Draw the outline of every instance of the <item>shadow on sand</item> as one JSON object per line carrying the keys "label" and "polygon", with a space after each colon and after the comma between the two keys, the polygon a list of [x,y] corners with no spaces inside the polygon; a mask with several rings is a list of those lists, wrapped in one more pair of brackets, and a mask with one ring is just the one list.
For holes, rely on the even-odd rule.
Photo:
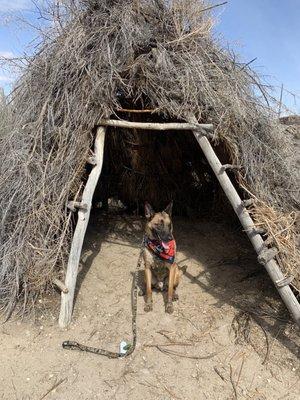
{"label": "shadow on sand", "polygon": [[[299,348],[295,341],[284,334],[285,329],[291,326],[292,322],[286,309],[266,272],[257,261],[256,255],[249,241],[240,229],[229,224],[205,220],[193,221],[186,219],[174,219],[175,235],[180,252],[185,256],[178,260],[179,265],[190,264],[200,264],[204,267],[197,273],[193,274],[187,270],[184,275],[192,285],[198,285],[200,290],[209,293],[216,301],[211,307],[220,308],[227,304],[233,307],[237,313],[246,312],[255,317],[254,319],[268,335],[282,343],[294,355],[299,356]],[[78,276],[75,301],[82,284],[92,265],[94,258],[100,253],[103,242],[126,245],[135,249],[140,248],[143,232],[143,219],[138,217],[103,214],[93,210],[84,245],[81,263],[81,270]],[[234,254],[228,257],[228,248],[232,248],[233,242],[236,247]],[[142,286],[142,272],[139,277],[139,282]]]}

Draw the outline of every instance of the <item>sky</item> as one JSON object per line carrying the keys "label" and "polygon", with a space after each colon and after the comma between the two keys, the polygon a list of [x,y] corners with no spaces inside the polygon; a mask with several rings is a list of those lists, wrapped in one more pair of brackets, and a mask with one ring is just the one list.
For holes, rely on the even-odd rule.
{"label": "sky", "polygon": [[[274,96],[279,99],[282,85],[283,83],[283,99],[285,104],[295,112],[300,113],[300,0],[229,0],[227,5],[218,10],[218,20],[217,31],[223,38],[224,43],[229,42],[232,48],[239,53],[245,62],[258,58],[250,66],[265,77],[275,88]],[[296,100],[289,92],[297,94]]]}
{"label": "sky", "polygon": [[[279,99],[281,87],[283,83],[283,101],[292,112],[300,113],[300,53],[299,49],[300,39],[299,23],[300,19],[300,0],[229,0],[226,5],[216,8],[214,12],[218,21],[215,31],[215,35],[220,37],[224,46],[229,45],[235,52],[239,54],[242,62],[247,62],[255,58],[257,59],[251,64],[254,69],[265,77],[274,87],[274,96]],[[36,32],[20,22],[15,22],[16,18],[21,16],[33,23],[42,23],[34,9],[33,0],[0,0],[0,56],[11,57],[19,56],[32,51],[32,41],[37,36]],[[4,70],[0,66],[0,86],[4,87],[6,94],[12,88],[15,77],[14,72]],[[295,98],[291,93],[296,94]]]}

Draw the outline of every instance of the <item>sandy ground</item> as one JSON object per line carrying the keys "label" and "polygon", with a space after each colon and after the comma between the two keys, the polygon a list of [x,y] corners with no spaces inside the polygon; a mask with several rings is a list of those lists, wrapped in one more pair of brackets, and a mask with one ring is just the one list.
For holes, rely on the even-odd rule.
{"label": "sandy ground", "polygon": [[[128,359],[114,360],[82,352],[63,350],[60,343],[68,338],[82,343],[117,351],[121,340],[131,341],[131,318],[130,295],[132,275],[136,265],[141,237],[141,220],[130,217],[110,216],[94,216],[86,240],[72,326],[67,330],[60,330],[57,325],[59,295],[41,301],[35,317],[22,321],[12,320],[0,326],[0,399],[10,400],[129,399],[215,399],[300,399],[299,337],[267,276],[258,264],[246,238],[237,230],[220,222],[175,220],[175,234],[179,247],[178,263],[189,266],[179,289],[179,298],[173,315],[165,314],[162,293],[154,293],[154,310],[150,313],[143,312],[144,298],[138,298],[138,345],[133,355]],[[243,311],[249,311],[253,317],[249,318]]]}

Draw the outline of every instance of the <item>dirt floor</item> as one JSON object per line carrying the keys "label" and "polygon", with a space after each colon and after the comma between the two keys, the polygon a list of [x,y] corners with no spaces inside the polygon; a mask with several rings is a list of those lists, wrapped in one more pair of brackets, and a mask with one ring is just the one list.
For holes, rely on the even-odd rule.
{"label": "dirt floor", "polygon": [[25,400],[58,399],[63,400],[122,399],[182,399],[282,399],[300,399],[299,337],[273,287],[253,253],[247,239],[240,230],[221,222],[174,219],[175,235],[177,240],[179,264],[189,266],[179,289],[179,298],[173,315],[165,314],[162,293],[154,293],[154,312],[144,313],[144,298],[138,298],[138,343],[136,351],[127,359],[110,360],[101,356],[62,349],[61,343],[68,338],[82,343],[117,351],[121,340],[131,341],[131,315],[130,292],[142,234],[142,219],[125,216],[101,216],[94,214],[87,234],[72,326],[67,330],[59,330],[57,323],[60,294],[40,302],[35,317],[24,321],[12,320],[0,326],[0,399],[13,400]]}

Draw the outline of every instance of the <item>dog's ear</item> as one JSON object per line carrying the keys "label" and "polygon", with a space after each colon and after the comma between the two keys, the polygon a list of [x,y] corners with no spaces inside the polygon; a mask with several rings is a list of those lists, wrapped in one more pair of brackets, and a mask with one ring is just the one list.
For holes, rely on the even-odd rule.
{"label": "dog's ear", "polygon": [[172,213],[173,201],[171,201],[167,206],[164,211],[165,212],[170,216],[172,215]]}
{"label": "dog's ear", "polygon": [[147,219],[151,219],[154,215],[155,213],[151,205],[147,202],[145,202],[145,215]]}

